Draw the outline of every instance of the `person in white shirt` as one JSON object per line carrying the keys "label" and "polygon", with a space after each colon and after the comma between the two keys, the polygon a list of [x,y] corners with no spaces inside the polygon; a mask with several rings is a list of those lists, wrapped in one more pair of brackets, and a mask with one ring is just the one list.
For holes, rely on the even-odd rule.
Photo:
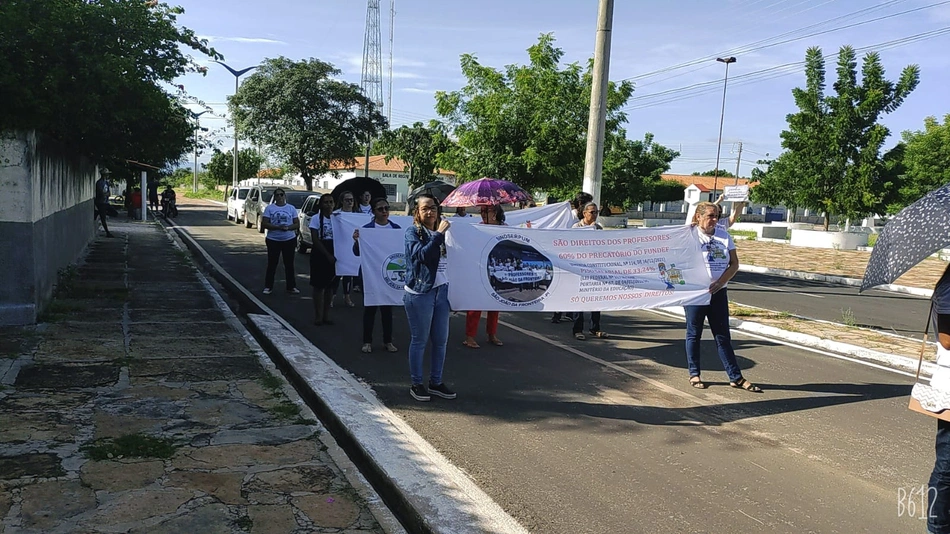
{"label": "person in white shirt", "polygon": [[692,224],[706,260],[707,269],[712,281],[709,287],[711,297],[709,305],[694,305],[684,306],[686,321],[686,338],[685,343],[690,385],[703,390],[707,385],[700,379],[700,346],[704,320],[708,320],[716,342],[720,359],[729,378],[731,386],[753,392],[762,392],[760,388],[744,378],[736,358],[731,342],[728,301],[726,285],[739,269],[739,262],[734,242],[726,230],[719,225],[719,206],[710,202],[702,202],[697,205]]}
{"label": "person in white shirt", "polygon": [[298,213],[295,207],[287,203],[284,189],[279,188],[274,192],[273,200],[265,209],[262,215],[262,225],[266,232],[265,238],[268,254],[267,269],[266,269],[264,294],[270,294],[273,288],[274,281],[278,262],[282,259],[285,271],[286,292],[293,294],[299,293],[296,284],[294,265],[294,260],[296,244],[296,232],[299,228],[299,222]]}
{"label": "person in white shirt", "polygon": [[[603,230],[603,226],[596,221],[598,216],[598,207],[596,203],[589,201],[577,209],[581,219],[571,227],[577,229],[588,229]],[[591,324],[589,330],[590,335],[597,338],[607,338],[609,335],[601,330],[601,312],[593,310],[590,314]],[[584,328],[584,312],[574,312],[573,334],[576,340],[585,340],[586,337],[583,332]]]}
{"label": "person in white shirt", "polygon": [[[393,343],[393,306],[364,306],[363,319],[363,343],[361,351],[365,353],[372,353],[372,335],[377,309],[380,310],[383,330],[383,343],[386,350],[390,352],[397,352],[398,350]],[[364,228],[387,228],[400,229],[399,225],[389,220],[390,206],[387,199],[381,197],[373,200],[371,204],[374,208],[374,219],[362,227]],[[357,228],[353,234],[354,244],[352,249],[355,256],[360,256],[359,240],[360,232]]]}
{"label": "person in white shirt", "polygon": [[373,210],[372,206],[370,202],[372,198],[371,192],[367,190],[362,193],[360,197],[360,203],[354,211],[357,211],[366,214],[372,214]]}

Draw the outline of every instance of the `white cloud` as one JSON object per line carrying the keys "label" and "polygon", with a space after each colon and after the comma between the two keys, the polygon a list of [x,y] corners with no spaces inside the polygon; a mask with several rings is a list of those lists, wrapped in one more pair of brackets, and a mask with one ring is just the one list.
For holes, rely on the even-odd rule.
{"label": "white cloud", "polygon": [[416,73],[407,72],[393,71],[392,74],[393,79],[421,79],[424,77]]}
{"label": "white cloud", "polygon": [[205,39],[211,42],[236,42],[243,43],[266,44],[288,45],[288,43],[284,41],[274,39],[264,38],[240,37],[209,36],[197,36],[201,39]]}
{"label": "white cloud", "polygon": [[435,90],[431,89],[426,89],[414,87],[409,87],[405,88],[401,88],[400,91],[412,93],[427,94],[434,94]]}

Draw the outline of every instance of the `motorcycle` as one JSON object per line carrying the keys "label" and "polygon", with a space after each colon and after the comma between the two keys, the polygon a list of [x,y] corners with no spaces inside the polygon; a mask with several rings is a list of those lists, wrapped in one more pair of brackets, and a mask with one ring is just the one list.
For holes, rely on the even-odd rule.
{"label": "motorcycle", "polygon": [[162,206],[162,211],[163,215],[167,218],[173,218],[178,216],[178,212],[175,200],[163,198],[161,202]]}

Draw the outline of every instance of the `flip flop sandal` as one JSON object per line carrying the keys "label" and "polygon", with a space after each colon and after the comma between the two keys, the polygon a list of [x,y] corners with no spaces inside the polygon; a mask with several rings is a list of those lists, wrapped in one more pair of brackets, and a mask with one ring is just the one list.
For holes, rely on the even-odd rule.
{"label": "flip flop sandal", "polygon": [[699,389],[706,389],[706,384],[701,380],[699,376],[690,377],[689,382],[692,387]]}
{"label": "flip flop sandal", "polygon": [[762,389],[747,380],[743,378],[741,378],[734,382],[730,382],[730,386],[736,388],[756,393],[761,393],[764,391]]}
{"label": "flip flop sandal", "polygon": [[467,347],[474,349],[476,349],[480,348],[480,344],[479,346],[476,342],[463,341],[462,344]]}
{"label": "flip flop sandal", "polygon": [[609,337],[607,333],[602,331],[590,331],[590,335],[597,338],[605,339]]}
{"label": "flip flop sandal", "polygon": [[504,344],[501,340],[497,339],[489,339],[489,341],[492,345],[499,346],[503,346]]}

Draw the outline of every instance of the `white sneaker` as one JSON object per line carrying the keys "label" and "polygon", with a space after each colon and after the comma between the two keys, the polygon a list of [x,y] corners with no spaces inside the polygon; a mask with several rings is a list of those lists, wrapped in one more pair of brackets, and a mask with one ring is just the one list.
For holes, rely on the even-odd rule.
{"label": "white sneaker", "polygon": [[299,294],[300,292],[300,291],[297,287],[287,290],[289,294]]}
{"label": "white sneaker", "polygon": [[366,343],[362,345],[361,351],[364,353],[371,353],[372,351],[372,346],[370,343]]}
{"label": "white sneaker", "polygon": [[387,351],[393,353],[398,352],[398,348],[393,345],[395,344],[391,343],[384,344]]}
{"label": "white sneaker", "polygon": [[271,294],[272,290],[269,288],[264,288],[263,290],[263,294],[267,295]]}

